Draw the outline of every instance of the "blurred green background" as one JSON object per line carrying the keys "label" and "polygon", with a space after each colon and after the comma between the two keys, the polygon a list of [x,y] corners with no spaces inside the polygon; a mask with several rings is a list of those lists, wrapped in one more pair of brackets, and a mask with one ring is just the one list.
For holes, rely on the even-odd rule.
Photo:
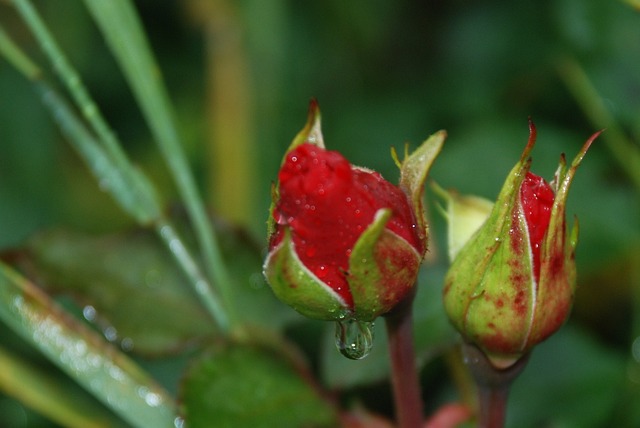
{"label": "blurred green background", "polygon": [[[157,1],[135,1],[172,97],[186,148],[202,191],[213,212],[248,229],[263,244],[271,185],[286,147],[305,122],[308,102],[314,96],[320,102],[326,146],[343,152],[353,163],[376,169],[393,182],[398,173],[389,155],[390,146],[416,145],[438,129],[446,129],[450,136],[430,175],[442,186],[493,199],[528,139],[527,117],[531,116],[538,128],[538,143],[533,153],[533,171],[551,179],[562,151],[571,159],[591,133],[606,126],[605,134],[594,144],[577,174],[567,212],[580,218],[581,240],[577,254],[579,287],[571,323],[560,335],[540,347],[541,359],[533,360],[512,403],[513,426],[577,426],[638,426],[640,422],[640,184],[633,175],[640,137],[640,8],[618,0],[498,1],[357,1],[211,0]],[[99,188],[79,158],[64,141],[27,80],[0,59],[0,250],[17,246],[36,231],[57,225],[92,233],[120,230],[134,225]],[[178,199],[132,96],[91,19],[79,1],[34,2],[135,161],[154,178],[169,204]],[[37,45],[8,2],[0,2],[0,21],[27,52],[45,64]],[[432,209],[434,239],[431,251],[436,264],[445,264],[444,223]],[[0,398],[0,413],[21,411],[17,403]],[[589,402],[563,400],[581,392]],[[579,84],[586,75],[596,94]]]}

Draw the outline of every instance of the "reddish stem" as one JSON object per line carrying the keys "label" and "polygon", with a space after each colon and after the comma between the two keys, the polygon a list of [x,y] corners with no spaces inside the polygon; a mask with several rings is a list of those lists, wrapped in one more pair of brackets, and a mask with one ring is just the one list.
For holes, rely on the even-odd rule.
{"label": "reddish stem", "polygon": [[529,354],[524,355],[512,365],[504,369],[499,369],[492,365],[484,353],[474,345],[464,343],[462,347],[465,362],[473,377],[478,389],[479,406],[478,423],[478,428],[500,428],[504,427],[509,390],[512,383],[524,369],[529,358]]}
{"label": "reddish stem", "polygon": [[411,295],[397,306],[393,311],[385,316],[386,329],[388,336],[391,365],[391,375],[396,416],[399,428],[420,428],[423,422],[423,408],[417,368],[415,358],[413,340],[412,305],[414,295]]}

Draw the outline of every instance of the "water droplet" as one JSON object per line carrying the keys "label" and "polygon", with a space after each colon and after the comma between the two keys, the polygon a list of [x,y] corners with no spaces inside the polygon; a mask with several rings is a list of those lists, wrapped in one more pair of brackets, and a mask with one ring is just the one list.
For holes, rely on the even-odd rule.
{"label": "water droplet", "polygon": [[640,336],[633,341],[631,350],[633,358],[634,358],[636,362],[640,363]]}
{"label": "water droplet", "polygon": [[316,275],[318,278],[322,278],[326,277],[327,273],[327,267],[324,265],[320,265],[316,271]]}
{"label": "water droplet", "polygon": [[112,326],[109,326],[104,329],[103,333],[105,337],[108,341],[112,342],[116,340],[118,334],[116,328]]}
{"label": "water droplet", "polygon": [[359,321],[352,319],[336,322],[336,329],[335,334],[336,346],[343,356],[353,360],[357,360],[365,358],[371,351],[373,344],[373,331],[374,323]]}
{"label": "water droplet", "polygon": [[134,347],[134,341],[130,337],[126,337],[124,338],[123,338],[120,344],[122,350],[126,352],[130,352]]}
{"label": "water droplet", "polygon": [[177,428],[183,428],[185,424],[185,422],[183,418],[178,416],[174,420],[174,427]]}
{"label": "water droplet", "polygon": [[88,305],[83,308],[83,315],[86,320],[91,322],[95,321],[96,315],[97,315],[96,310],[93,306],[89,305]]}
{"label": "water droplet", "polygon": [[307,247],[306,252],[305,251],[307,257],[311,257],[315,256],[317,250],[316,247],[312,246],[308,246],[310,247]]}

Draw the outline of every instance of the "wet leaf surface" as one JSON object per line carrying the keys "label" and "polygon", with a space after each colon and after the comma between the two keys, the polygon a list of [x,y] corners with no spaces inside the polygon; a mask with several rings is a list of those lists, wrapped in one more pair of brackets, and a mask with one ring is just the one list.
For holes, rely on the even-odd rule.
{"label": "wet leaf surface", "polygon": [[319,396],[318,392],[311,387],[288,361],[270,351],[250,346],[236,346],[216,349],[195,362],[184,378],[181,399],[186,424],[191,428],[210,427],[230,428],[241,427],[267,428],[274,427],[332,427],[337,426],[336,416],[333,408]]}

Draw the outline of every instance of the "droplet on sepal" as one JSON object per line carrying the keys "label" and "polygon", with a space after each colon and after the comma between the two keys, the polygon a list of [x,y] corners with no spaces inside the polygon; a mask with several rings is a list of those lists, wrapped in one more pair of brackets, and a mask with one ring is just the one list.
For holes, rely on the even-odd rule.
{"label": "droplet on sepal", "polygon": [[336,346],[342,355],[353,360],[357,360],[365,358],[370,352],[373,346],[373,335],[374,322],[368,322],[360,321],[353,319],[349,319],[336,322],[336,329],[335,334]]}

